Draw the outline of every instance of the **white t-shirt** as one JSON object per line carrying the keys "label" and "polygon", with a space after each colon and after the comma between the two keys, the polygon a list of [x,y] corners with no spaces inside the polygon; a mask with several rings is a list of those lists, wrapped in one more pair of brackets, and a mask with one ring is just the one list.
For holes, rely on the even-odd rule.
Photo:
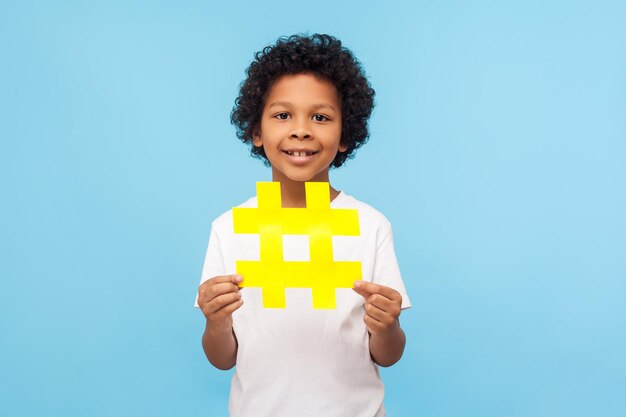
{"label": "white t-shirt", "polygon": [[[234,417],[297,417],[304,416],[345,417],[369,417],[386,415],[383,404],[384,389],[377,366],[370,357],[368,332],[364,323],[364,299],[351,289],[336,288],[336,310],[313,309],[311,289],[302,288],[286,288],[286,309],[263,308],[261,288],[241,288],[244,305],[233,314],[233,327],[238,343],[236,368],[232,379],[229,405],[230,415]],[[394,288],[402,295],[402,310],[411,307],[399,270],[394,251],[391,226],[387,219],[372,207],[342,192],[331,203],[331,208],[356,208],[359,212],[360,236],[332,236],[334,261],[360,261],[362,265],[362,279]],[[259,236],[250,234],[234,234],[232,209],[216,219],[213,223],[202,274],[201,283],[217,275],[236,274],[236,260],[260,260]],[[284,261],[309,261],[308,235],[283,235]],[[253,197],[238,207],[257,207],[257,198]]]}

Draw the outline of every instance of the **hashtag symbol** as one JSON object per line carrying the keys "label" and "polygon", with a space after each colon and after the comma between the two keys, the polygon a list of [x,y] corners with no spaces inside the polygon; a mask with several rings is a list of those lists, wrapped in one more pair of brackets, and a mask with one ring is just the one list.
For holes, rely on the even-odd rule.
{"label": "hashtag symbol", "polygon": [[[236,272],[244,277],[241,287],[262,287],[263,304],[264,308],[286,308],[285,288],[312,288],[313,309],[334,309],[336,305],[336,288],[352,288],[355,280],[361,279],[362,271],[360,262],[341,261],[335,262],[333,258],[332,236],[359,236],[358,209],[330,209],[330,187],[328,182],[305,182],[306,208],[281,208],[280,182],[257,182],[258,208],[233,208],[234,232],[238,234],[258,234],[260,239],[260,261],[236,260]],[[309,235],[310,262],[284,261],[282,235]]]}

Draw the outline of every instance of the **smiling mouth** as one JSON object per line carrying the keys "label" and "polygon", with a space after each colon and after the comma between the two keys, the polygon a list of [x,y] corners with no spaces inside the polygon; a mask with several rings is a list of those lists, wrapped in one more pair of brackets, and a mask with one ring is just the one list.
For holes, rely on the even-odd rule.
{"label": "smiling mouth", "polygon": [[282,152],[284,152],[289,155],[292,156],[301,157],[314,155],[315,154],[319,152],[317,151],[288,151],[286,150]]}

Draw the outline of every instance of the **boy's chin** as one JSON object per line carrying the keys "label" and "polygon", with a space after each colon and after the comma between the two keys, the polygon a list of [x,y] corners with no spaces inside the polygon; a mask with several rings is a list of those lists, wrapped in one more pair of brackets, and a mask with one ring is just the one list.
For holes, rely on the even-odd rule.
{"label": "boy's chin", "polygon": [[315,175],[311,175],[310,173],[298,172],[294,173],[281,173],[278,175],[274,175],[274,181],[285,182],[301,183],[310,182],[328,182],[328,172],[319,174]]}
{"label": "boy's chin", "polygon": [[295,183],[303,183],[303,184],[307,182],[328,182],[329,180],[328,178],[313,176],[292,176],[285,179],[287,180],[287,181]]}

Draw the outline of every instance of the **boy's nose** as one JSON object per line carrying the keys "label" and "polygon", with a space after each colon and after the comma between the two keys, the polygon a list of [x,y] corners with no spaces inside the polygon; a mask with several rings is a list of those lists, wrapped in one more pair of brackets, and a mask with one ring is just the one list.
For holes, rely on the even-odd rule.
{"label": "boy's nose", "polygon": [[311,132],[303,126],[300,126],[296,128],[290,133],[290,138],[295,139],[301,139],[299,140],[309,139],[312,137]]}

